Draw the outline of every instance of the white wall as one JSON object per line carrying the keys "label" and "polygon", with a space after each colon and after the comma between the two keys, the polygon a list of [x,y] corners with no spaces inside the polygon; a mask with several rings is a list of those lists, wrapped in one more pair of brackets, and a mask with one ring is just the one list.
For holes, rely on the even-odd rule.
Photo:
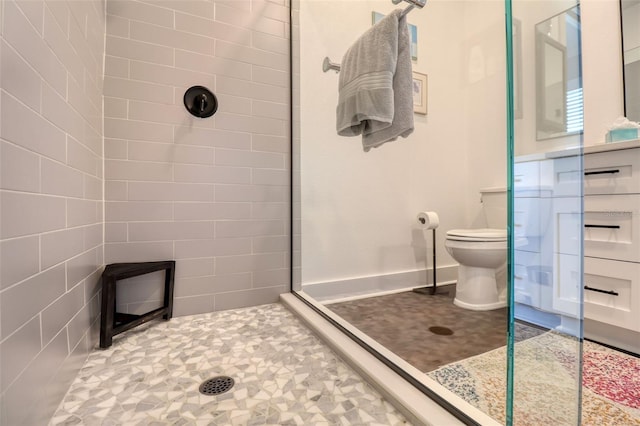
{"label": "white wall", "polygon": [[[273,302],[288,289],[289,147],[289,43],[288,36],[289,10],[284,0],[185,1],[167,2],[161,0],[137,1],[108,0],[105,91],[105,144],[106,228],[105,263],[177,259],[174,315],[184,315]],[[120,310],[131,312],[145,311],[162,299],[162,283],[157,274],[134,279],[138,284],[123,285],[117,301]],[[207,86],[219,97],[218,113],[203,120],[190,115],[183,106],[183,94],[192,85]]]}
{"label": "white wall", "polygon": [[47,423],[97,339],[99,308],[98,284],[103,262],[102,77],[104,50],[104,3],[100,1],[8,1],[1,1],[0,74],[0,158],[0,413],[0,425],[42,425]]}
{"label": "white wall", "polygon": [[[449,229],[484,223],[480,216],[479,187],[505,185],[506,151],[504,101],[505,97],[504,66],[503,8],[501,2],[458,2],[433,0],[422,10],[414,10],[409,15],[409,22],[418,26],[419,40],[418,61],[413,64],[414,71],[429,74],[428,116],[415,115],[415,131],[410,137],[386,144],[367,153],[363,152],[360,139],[339,137],[335,133],[335,112],[338,78],[334,72],[323,73],[320,66],[325,55],[338,63],[349,44],[371,25],[371,11],[387,13],[395,7],[389,1],[317,1],[301,2],[301,162],[302,186],[302,280],[305,284],[404,271],[424,268],[428,255],[423,234],[414,228],[416,213],[421,210],[433,210],[439,213],[442,222],[438,234],[439,267],[455,264],[443,247],[445,233]],[[469,54],[474,47],[485,56],[479,75],[476,64],[469,64]],[[483,163],[473,164],[480,157]],[[468,71],[473,65],[476,73]]]}

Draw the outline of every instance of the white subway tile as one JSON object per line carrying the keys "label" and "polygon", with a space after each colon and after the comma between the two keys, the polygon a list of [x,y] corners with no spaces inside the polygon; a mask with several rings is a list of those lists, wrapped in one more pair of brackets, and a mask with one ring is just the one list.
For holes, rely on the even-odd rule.
{"label": "white subway tile", "polygon": [[289,44],[290,44],[288,39],[280,36],[275,36],[261,32],[254,31],[252,34],[252,47],[285,55],[288,55],[290,47]]}
{"label": "white subway tile", "polygon": [[206,55],[214,56],[214,40],[210,38],[194,34],[136,21],[131,21],[130,26],[130,38],[136,40],[142,41],[194,52]]}
{"label": "white subway tile", "polygon": [[220,130],[197,128],[192,128],[181,126],[176,126],[174,133],[175,144],[200,145],[215,147],[225,147],[239,149],[250,149],[251,145],[251,135],[248,131],[242,132],[235,132]]}
{"label": "white subway tile", "polygon": [[224,256],[243,254],[247,254],[251,253],[251,240],[247,238],[231,238],[227,239],[219,239],[213,240],[209,239],[201,240],[183,240],[175,241],[175,253],[176,259],[207,257]]}
{"label": "white subway tile", "polygon": [[105,243],[105,264],[124,262],[137,262],[154,261],[174,259],[173,250],[173,242],[134,242],[130,243]]}
{"label": "white subway tile", "polygon": [[214,301],[214,311],[218,311],[260,305],[270,303],[276,303],[279,299],[279,294],[289,292],[288,287],[284,286],[280,287],[273,287],[247,290],[216,294]]}
{"label": "white subway tile", "polygon": [[289,188],[282,186],[258,185],[216,185],[215,194],[215,202],[237,202],[241,201],[272,202],[282,202],[287,201],[289,194]]}
{"label": "white subway tile", "polygon": [[183,201],[214,201],[214,191],[215,185],[211,184],[178,183],[174,183],[173,185],[175,192],[174,201],[178,202]]}
{"label": "white subway tile", "polygon": [[[65,292],[65,276],[64,265],[60,265],[43,272],[3,292],[0,301],[1,334],[3,339],[17,329]],[[39,340],[37,345],[40,346]]]}
{"label": "white subway tile", "polygon": [[284,253],[270,253],[266,254],[262,254],[238,256],[221,256],[216,259],[216,275],[220,275],[244,272],[251,272],[269,270],[284,267]]}
{"label": "white subway tile", "polygon": [[242,115],[222,113],[218,113],[216,117],[216,126],[218,129],[239,131],[246,130],[256,133],[280,136],[285,136],[287,132],[286,121],[283,120],[259,117],[251,117]]}
{"label": "white subway tile", "polygon": [[40,188],[40,157],[32,152],[23,149],[19,147],[6,142],[0,142],[0,181],[2,189],[6,189],[29,192],[39,192]]}
{"label": "white subway tile", "polygon": [[251,99],[248,98],[235,96],[222,93],[216,93],[219,105],[218,111],[223,111],[228,113],[232,113],[250,115],[251,113]]}
{"label": "white subway tile", "polygon": [[182,278],[210,276],[214,274],[214,258],[210,257],[207,258],[181,259],[176,262],[176,268],[175,275],[177,279]]}
{"label": "white subway tile", "polygon": [[[212,312],[214,309],[214,295],[208,295],[204,296],[200,295],[195,297],[176,297],[174,300],[174,316],[179,316],[192,315]],[[179,282],[175,284],[179,287]]]}
{"label": "white subway tile", "polygon": [[288,71],[289,67],[289,60],[288,55],[285,55],[231,43],[218,39],[215,43],[215,48],[216,56],[219,57],[275,69],[282,71]]}
{"label": "white subway tile", "polygon": [[174,205],[174,214],[176,220],[196,220],[245,219],[250,219],[250,207],[248,203],[200,203],[193,202],[189,203],[183,202],[179,202]]}
{"label": "white subway tile", "polygon": [[283,235],[285,232],[285,222],[282,220],[230,220],[226,221],[216,221],[216,238],[247,237],[273,235]]}
{"label": "white subway tile", "polygon": [[74,227],[84,225],[91,225],[96,223],[99,221],[98,214],[98,202],[93,200],[73,199],[67,199],[67,227]]}
{"label": "white subway tile", "polygon": [[183,93],[181,96],[180,105],[165,105],[149,102],[129,101],[129,106],[128,113],[129,119],[134,120],[181,125],[186,125],[190,127],[205,127],[214,128],[215,121],[211,119],[202,119],[195,117],[188,113],[182,102]]}
{"label": "white subway tile", "polygon": [[251,219],[281,220],[287,220],[290,212],[289,203],[252,203],[251,214]]}
{"label": "white subway tile", "polygon": [[85,174],[83,178],[84,198],[94,200],[103,200],[103,179],[99,178]]}
{"label": "white subway tile", "polygon": [[130,201],[126,202],[114,201],[105,201],[105,219],[110,222],[129,221],[152,221],[173,220],[173,210],[172,203],[168,202],[138,202]]}
{"label": "white subway tile", "polygon": [[[161,4],[163,7],[171,9],[175,11],[176,17],[183,13],[199,16],[212,19],[214,15],[214,5],[212,1],[208,0],[192,0],[188,1],[180,0],[162,0]],[[143,0],[147,3],[153,3],[157,0]]]}
{"label": "white subway tile", "polygon": [[106,36],[106,55],[111,56],[168,65],[173,65],[173,50],[169,47],[148,43],[112,36]]}
{"label": "white subway tile", "polygon": [[16,3],[22,11],[29,21],[39,34],[42,34],[42,27],[44,7],[44,2],[41,0],[30,0],[26,1],[20,1],[16,2]]}
{"label": "white subway tile", "polygon": [[41,268],[45,269],[67,260],[80,254],[84,251],[84,232],[83,228],[75,228],[43,234],[40,236],[41,252]]}
{"label": "white subway tile", "polygon": [[251,178],[251,170],[248,168],[223,167],[175,164],[174,176],[175,182],[206,183],[249,183]]}
{"label": "white subway tile", "polygon": [[104,153],[105,159],[128,159],[128,144],[126,140],[117,139],[105,138],[104,143]]}
{"label": "white subway tile", "polygon": [[251,13],[251,4],[252,0],[214,0],[215,5],[221,5],[225,6],[229,8],[233,8],[238,13]]}
{"label": "white subway tile", "polygon": [[104,99],[104,116],[111,118],[118,118],[127,119],[127,99],[109,97],[105,96]]}
{"label": "white subway tile", "polygon": [[65,68],[52,51],[50,50],[41,37],[35,30],[31,30],[31,26],[23,14],[19,11],[14,2],[4,1],[4,20],[3,37],[31,66],[35,68],[44,79],[60,94],[66,94],[66,88],[67,74]]}
{"label": "white subway tile", "polygon": [[105,200],[112,201],[125,201],[128,199],[127,182],[125,181],[117,181],[105,180]]}
{"label": "white subway tile", "polygon": [[107,0],[107,14],[118,16],[126,18],[150,23],[170,28],[173,26],[174,19],[174,15],[173,11],[151,4],[128,0]]}
{"label": "white subway tile", "polygon": [[185,221],[183,222],[132,222],[128,224],[128,235],[129,241],[144,241],[183,240],[212,239],[214,236],[214,223],[211,221]]}
{"label": "white subway tile", "polygon": [[64,228],[66,221],[66,204],[64,198],[32,194],[8,192],[1,191],[0,194],[0,205],[2,220],[0,223],[0,238],[8,238],[39,233]]}
{"label": "white subway tile", "polygon": [[177,49],[175,51],[175,67],[178,69],[184,69],[196,72],[200,72],[217,76],[223,75],[232,76],[239,79],[251,80],[251,65],[235,57],[231,56],[228,58],[213,57]]}
{"label": "white subway tile", "polygon": [[98,269],[99,265],[97,261],[97,250],[93,249],[85,252],[71,259],[66,262],[66,280],[67,290],[70,290]]}
{"label": "white subway tile", "polygon": [[176,13],[176,17],[175,26],[178,30],[195,33],[215,39],[220,39],[235,43],[249,46],[251,43],[251,30],[227,24],[222,22],[191,15]]}
{"label": "white subway tile", "polygon": [[39,272],[40,268],[39,263],[40,259],[39,244],[39,236],[31,236],[27,237],[0,241],[0,259],[2,266],[0,269],[0,289],[6,288],[13,284],[23,280]]}
{"label": "white subway tile", "polygon": [[105,178],[109,180],[126,180],[149,181],[172,181],[173,170],[176,166],[169,163],[156,163],[135,161],[113,160],[105,160]]}
{"label": "white subway tile", "polygon": [[67,95],[67,101],[76,112],[78,114],[86,120],[88,124],[98,131],[100,131],[102,124],[102,109],[94,105],[85,93],[84,88],[72,79],[69,79]]}
{"label": "white subway tile", "polygon": [[96,176],[98,172],[98,163],[101,162],[99,157],[90,150],[72,138],[67,138],[67,162],[70,166],[94,176]]}
{"label": "white subway tile", "polygon": [[129,38],[129,24],[130,20],[123,17],[110,14],[107,14],[106,18],[107,22],[106,28],[108,35],[120,37],[125,38]]}
{"label": "white subway tile", "polygon": [[[191,71],[187,69],[144,62],[131,60],[130,75],[131,79],[179,87],[183,93],[183,88],[187,88],[195,85],[201,85],[209,87],[213,90],[215,86],[215,76],[204,72],[200,72],[196,70]],[[178,52],[176,56],[181,56]],[[180,102],[182,102],[182,92]]]}
{"label": "white subway tile", "polygon": [[107,55],[105,58],[105,76],[118,77],[125,78],[129,78],[129,59],[122,58],[114,56]]}
{"label": "white subway tile", "polygon": [[290,109],[288,105],[280,103],[268,102],[263,101],[254,99],[252,102],[252,115],[260,117],[264,117],[277,119],[282,120],[288,120],[290,115]]}
{"label": "white subway tile", "polygon": [[128,224],[121,222],[105,222],[105,243],[120,242],[127,242],[127,234]]}
{"label": "white subway tile", "polygon": [[103,223],[101,222],[96,224],[83,227],[84,233],[84,250],[88,250],[96,248],[103,244]]}
{"label": "white subway tile", "polygon": [[[85,68],[93,76],[98,78],[102,77],[102,62],[103,58],[101,54],[97,58],[94,54],[85,35],[84,30],[85,26],[79,26],[76,22],[72,20],[69,25],[69,41],[76,54]],[[102,46],[100,46],[100,53],[102,50]]]}
{"label": "white subway tile", "polygon": [[45,8],[44,19],[44,39],[47,44],[55,54],[61,63],[64,64],[66,71],[78,82],[83,82],[83,77],[84,67],[82,61],[73,48],[67,38],[67,34],[62,31],[55,19],[49,10]]}
{"label": "white subway tile", "polygon": [[121,119],[105,118],[104,123],[104,134],[106,138],[137,140],[150,141],[165,142],[169,143],[173,141],[173,126],[156,123],[148,123]]}
{"label": "white subway tile", "polygon": [[286,23],[288,23],[290,19],[290,12],[288,7],[284,4],[276,4],[270,1],[252,0],[252,13],[268,18]]}
{"label": "white subway tile", "polygon": [[224,293],[233,291],[246,290],[252,288],[252,278],[251,273],[246,272],[242,273],[238,273],[213,276],[214,284],[214,289],[216,293]]}
{"label": "white subway tile", "polygon": [[130,181],[128,184],[128,200],[135,201],[173,201],[175,197],[175,192],[174,184],[169,182],[138,182]]}
{"label": "white subway tile", "polygon": [[0,61],[0,83],[1,87],[35,111],[39,111],[40,107],[40,85],[41,78],[9,45],[2,41]]}
{"label": "white subway tile", "polygon": [[256,65],[252,65],[252,81],[269,85],[280,86],[278,87],[288,88],[290,80],[289,79],[289,75],[287,71],[282,71]]}
{"label": "white subway tile", "polygon": [[254,169],[252,176],[252,183],[259,185],[281,185],[285,186],[289,185],[290,179],[290,173],[286,170],[260,169]]}
{"label": "white subway tile", "polygon": [[82,140],[84,133],[84,122],[78,113],[74,111],[64,98],[63,98],[44,82],[42,85],[42,115],[58,127],[66,132],[78,140]]}
{"label": "white subway tile", "polygon": [[162,103],[169,105],[173,102],[173,88],[169,86],[155,84],[139,81],[130,80],[106,76],[105,80],[104,95],[119,98],[140,100],[144,101]]}
{"label": "white subway tile", "polygon": [[284,268],[280,269],[276,269],[257,272],[253,272],[253,288],[271,287],[280,286],[285,286],[289,284],[290,278],[290,273],[289,269]]}
{"label": "white subway tile", "polygon": [[290,143],[286,137],[279,136],[267,135],[254,134],[251,136],[252,140],[252,150],[255,151],[275,152],[284,153],[288,153],[290,150]]}
{"label": "white subway tile", "polygon": [[43,158],[41,161],[41,170],[40,174],[41,180],[40,186],[42,192],[48,194],[81,198],[83,195],[83,178],[82,173],[63,164]]}
{"label": "white subway tile", "polygon": [[289,245],[289,238],[286,236],[268,236],[264,237],[252,237],[252,252],[255,253],[282,252],[287,252]]}

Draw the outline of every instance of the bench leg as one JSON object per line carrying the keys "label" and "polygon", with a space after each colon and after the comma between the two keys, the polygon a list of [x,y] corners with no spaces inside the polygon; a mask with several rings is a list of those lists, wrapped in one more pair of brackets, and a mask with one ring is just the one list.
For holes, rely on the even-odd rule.
{"label": "bench leg", "polygon": [[168,320],[172,318],[173,306],[174,283],[175,277],[175,262],[173,265],[165,270],[165,278],[164,301],[164,305],[167,309],[167,314],[163,315],[163,319]]}
{"label": "bench leg", "polygon": [[107,348],[112,345],[113,331],[115,310],[116,288],[116,283],[115,279],[106,279],[102,284],[101,316],[100,339],[100,348]]}

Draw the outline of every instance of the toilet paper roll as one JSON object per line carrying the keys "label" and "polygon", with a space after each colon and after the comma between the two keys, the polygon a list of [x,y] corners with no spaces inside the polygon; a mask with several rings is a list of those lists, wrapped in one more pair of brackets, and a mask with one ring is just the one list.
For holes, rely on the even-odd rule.
{"label": "toilet paper roll", "polygon": [[417,213],[417,218],[418,224],[421,229],[436,229],[439,225],[439,218],[436,212],[427,211]]}

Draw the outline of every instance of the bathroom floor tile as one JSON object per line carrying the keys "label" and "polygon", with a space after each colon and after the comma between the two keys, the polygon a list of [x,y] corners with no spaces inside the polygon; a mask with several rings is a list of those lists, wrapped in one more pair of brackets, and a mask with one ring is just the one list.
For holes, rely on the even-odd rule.
{"label": "bathroom floor tile", "polygon": [[[407,420],[280,304],[261,306],[179,318],[149,323],[115,337],[113,346],[106,350],[96,349],[89,357],[51,421],[51,425],[336,425],[394,425],[407,424]],[[202,395],[198,389],[202,381],[219,375],[230,376],[236,383],[228,392],[214,396]]]}
{"label": "bathroom floor tile", "polygon": [[[405,292],[325,305],[331,310],[418,369],[424,372],[431,371],[450,363],[474,356],[506,345],[507,315],[507,308],[485,311],[474,311],[461,308],[453,304],[454,290],[433,296],[420,294],[413,292]],[[540,334],[545,331],[518,324],[518,339],[530,337]],[[429,330],[432,327],[445,327],[454,333],[447,335],[437,334]]]}

